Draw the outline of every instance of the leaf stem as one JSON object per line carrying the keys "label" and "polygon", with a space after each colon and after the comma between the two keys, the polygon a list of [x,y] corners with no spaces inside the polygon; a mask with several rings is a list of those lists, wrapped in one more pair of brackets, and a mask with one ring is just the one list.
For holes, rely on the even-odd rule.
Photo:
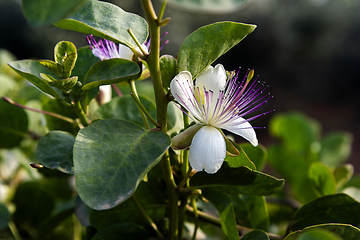
{"label": "leaf stem", "polygon": [[149,216],[144,209],[140,202],[135,196],[136,195],[132,195],[132,198],[145,218],[151,226],[155,231],[156,232],[158,237],[162,239],[164,238],[164,237],[160,231],[157,226]]}
{"label": "leaf stem", "polygon": [[77,114],[79,118],[81,123],[84,127],[89,126],[89,122],[87,117],[82,108],[81,103],[78,98],[76,94],[72,92],[72,94],[74,102],[74,107]]}
{"label": "leaf stem", "polygon": [[[201,211],[197,211],[199,219],[203,220],[207,222],[215,225],[221,227],[221,223],[219,218],[216,217],[209,214],[205,213]],[[239,225],[237,225],[237,229],[240,234],[243,235],[247,233],[252,231],[253,230]],[[283,240],[284,238],[284,237],[270,233],[266,233],[269,237],[272,240]],[[193,207],[188,206],[186,210],[188,213],[193,214],[194,214],[194,210],[195,211]]]}
{"label": "leaf stem", "polygon": [[[147,57],[148,53],[145,52],[145,51],[136,37],[133,33],[131,29],[127,29],[127,31],[130,35],[132,39],[133,39],[140,50],[143,56],[137,56],[140,57],[142,59],[144,59],[146,55]],[[132,50],[134,53],[134,54],[138,54],[136,50],[135,49],[135,53],[134,50],[133,48]]]}
{"label": "leaf stem", "polygon": [[[130,92],[131,90],[130,94],[133,98],[135,101],[138,108],[143,121],[145,125],[146,129],[150,130],[150,126],[148,122],[146,117],[148,117],[151,122],[154,123],[154,121],[157,125],[157,123],[151,116],[141,102],[138,96],[137,90],[136,89],[135,82],[134,80],[130,80],[129,82]],[[159,127],[158,125],[157,127]]]}
{"label": "leaf stem", "polygon": [[21,236],[16,227],[16,226],[13,221],[10,221],[8,225],[15,239],[16,240],[22,240]]}
{"label": "leaf stem", "polygon": [[162,19],[165,9],[167,2],[167,0],[163,0],[159,13],[158,18],[158,23],[162,21]]}
{"label": "leaf stem", "polygon": [[28,110],[39,113],[47,115],[58,118],[65,121],[72,123],[74,123],[74,120],[70,118],[54,113],[42,110],[36,109],[22,105],[18,103],[17,103],[11,99],[7,97],[2,97],[3,100],[15,106]]}

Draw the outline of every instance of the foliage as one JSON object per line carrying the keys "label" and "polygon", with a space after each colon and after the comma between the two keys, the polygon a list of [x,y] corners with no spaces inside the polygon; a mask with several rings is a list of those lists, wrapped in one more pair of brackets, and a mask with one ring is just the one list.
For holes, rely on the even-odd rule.
{"label": "foliage", "polygon": [[[8,66],[2,62],[0,68],[0,117],[0,239],[7,239],[194,239],[205,233],[210,239],[215,233],[228,239],[284,239],[288,240],[323,239],[359,239],[360,190],[359,177],[353,175],[354,167],[346,162],[351,152],[352,137],[351,133],[338,131],[322,136],[320,123],[298,112],[275,114],[270,121],[269,131],[273,138],[273,143],[266,147],[261,144],[255,147],[248,143],[237,143],[227,138],[221,129],[227,154],[220,169],[214,173],[193,170],[189,164],[189,147],[202,125],[190,123],[185,108],[179,110],[172,101],[171,83],[177,74],[188,71],[194,79],[210,69],[211,64],[236,45],[255,29],[255,25],[232,22],[219,22],[202,27],[190,34],[179,50],[178,56],[160,55],[160,30],[170,19],[162,19],[166,1],[156,16],[150,0],[141,0],[146,19],[106,2],[94,0],[82,1],[22,1],[23,14],[33,26],[45,26],[51,23],[58,27],[97,36],[127,47],[132,53],[131,59],[113,58],[100,61],[89,47],[78,48],[69,41],[61,41],[54,47],[54,60],[16,60],[8,53],[0,50],[0,59],[8,59]],[[109,102],[103,104],[104,92],[102,86],[111,85],[116,92]],[[198,105],[205,104],[210,93],[200,90],[193,96]],[[247,1],[234,1],[223,8],[241,5]],[[152,80],[140,81],[148,70]],[[253,72],[249,71],[246,84],[251,80]],[[142,49],[143,43],[148,43],[149,51]],[[244,85],[234,95],[243,93]],[[38,4],[46,4],[44,8],[37,8]],[[174,143],[180,142],[181,150]],[[169,4],[182,2],[173,0]]]}

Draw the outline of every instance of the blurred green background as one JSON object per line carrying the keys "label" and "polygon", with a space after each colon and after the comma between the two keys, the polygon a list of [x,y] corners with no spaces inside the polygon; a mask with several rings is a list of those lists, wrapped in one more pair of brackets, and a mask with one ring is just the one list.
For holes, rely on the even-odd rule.
{"label": "blurred green background", "polygon": [[[162,30],[170,33],[165,37],[171,41],[162,49],[162,54],[169,54],[176,56],[181,44],[190,33],[200,27],[218,21],[234,21],[255,24],[259,27],[237,46],[217,61],[223,64],[227,70],[234,70],[241,66],[243,75],[248,68],[255,68],[255,74],[259,75],[259,80],[264,81],[269,85],[271,93],[275,98],[262,108],[264,112],[275,108],[277,113],[295,110],[300,111],[313,118],[319,120],[323,128],[323,134],[335,130],[346,130],[352,132],[355,138],[350,162],[355,165],[355,169],[359,172],[360,166],[356,162],[360,154],[360,127],[357,119],[360,115],[359,102],[360,88],[359,84],[360,74],[358,70],[360,63],[360,0],[294,0],[290,1],[278,0],[251,0],[231,12],[209,13],[198,13],[194,11],[188,11],[169,4],[165,12],[165,17],[170,16],[172,20]],[[72,41],[78,48],[87,44],[84,34],[67,31],[50,26],[48,27],[34,28],[28,25],[22,14],[19,0],[0,0],[0,28],[1,32],[0,47],[9,50],[19,59],[33,58],[40,59],[53,59],[53,48],[58,41],[63,40]],[[111,0],[126,11],[144,15],[139,0]],[[271,141],[267,130],[258,130],[259,141],[265,145]],[[253,126],[266,126],[271,117],[267,116],[257,119],[253,122]],[[154,0],[155,9],[159,9],[161,2]]]}

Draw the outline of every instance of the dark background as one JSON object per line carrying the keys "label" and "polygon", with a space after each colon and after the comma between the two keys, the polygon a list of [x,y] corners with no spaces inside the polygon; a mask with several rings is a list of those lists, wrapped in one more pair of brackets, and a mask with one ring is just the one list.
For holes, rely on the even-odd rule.
{"label": "dark background", "polygon": [[[204,25],[225,20],[256,24],[258,28],[233,49],[216,61],[222,63],[227,70],[234,70],[242,66],[244,75],[247,68],[255,68],[255,74],[259,76],[259,80],[264,81],[270,86],[270,90],[274,98],[264,107],[263,112],[276,108],[276,113],[292,111],[300,111],[313,118],[319,120],[323,128],[323,134],[337,130],[344,130],[352,132],[355,138],[350,162],[354,164],[356,170],[360,172],[360,164],[356,163],[360,153],[360,128],[358,118],[360,118],[359,100],[360,90],[359,86],[360,76],[360,0],[252,0],[246,6],[231,13],[223,14],[200,14],[167,7],[164,16],[169,16],[173,19],[162,30],[170,33],[165,37],[171,41],[162,49],[162,54],[169,54],[176,56],[182,43],[191,32]],[[44,59],[53,59],[53,48],[58,41],[63,40],[72,41],[77,47],[86,46],[85,35],[51,27],[33,28],[28,25],[21,12],[20,1],[16,0],[0,0],[0,48],[8,49],[19,59],[33,58]],[[125,11],[137,13],[144,16],[139,0],[111,1],[122,7]],[[270,139],[266,130],[257,130],[260,142],[265,144],[269,143]],[[271,116],[267,115],[254,121],[253,126],[267,126]],[[156,10],[160,9],[160,1],[153,0]]]}

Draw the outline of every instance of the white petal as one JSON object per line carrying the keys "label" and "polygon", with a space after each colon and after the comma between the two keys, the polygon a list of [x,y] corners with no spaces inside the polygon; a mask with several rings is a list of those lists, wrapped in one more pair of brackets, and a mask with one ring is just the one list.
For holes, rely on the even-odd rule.
{"label": "white petal", "polygon": [[208,66],[196,79],[196,87],[199,87],[202,91],[204,86],[207,90],[211,90],[215,93],[219,93],[219,90],[224,90],[226,83],[226,73],[224,68],[222,64],[217,64],[214,69],[212,66]]}
{"label": "white petal", "polygon": [[198,119],[201,119],[199,112],[196,107],[196,100],[193,94],[193,91],[194,87],[191,73],[187,71],[183,71],[174,77],[170,83],[170,86],[171,92],[175,99],[185,108],[189,111],[191,115]]}
{"label": "white petal", "polygon": [[249,122],[242,118],[237,118],[236,120],[230,121],[217,127],[227,130],[244,138],[250,142],[253,146],[257,146],[258,144],[258,142],[255,131],[252,127]]}
{"label": "white petal", "polygon": [[130,49],[130,48],[124,45],[120,44],[119,45],[119,58],[120,58],[124,59],[129,60],[131,61],[134,54],[133,53]]}
{"label": "white petal", "polygon": [[211,126],[204,126],[196,133],[192,141],[189,153],[189,160],[191,165],[195,170],[200,171],[204,169],[208,173],[216,173],[220,168],[226,156],[226,146],[225,141],[221,133],[215,128]]}

